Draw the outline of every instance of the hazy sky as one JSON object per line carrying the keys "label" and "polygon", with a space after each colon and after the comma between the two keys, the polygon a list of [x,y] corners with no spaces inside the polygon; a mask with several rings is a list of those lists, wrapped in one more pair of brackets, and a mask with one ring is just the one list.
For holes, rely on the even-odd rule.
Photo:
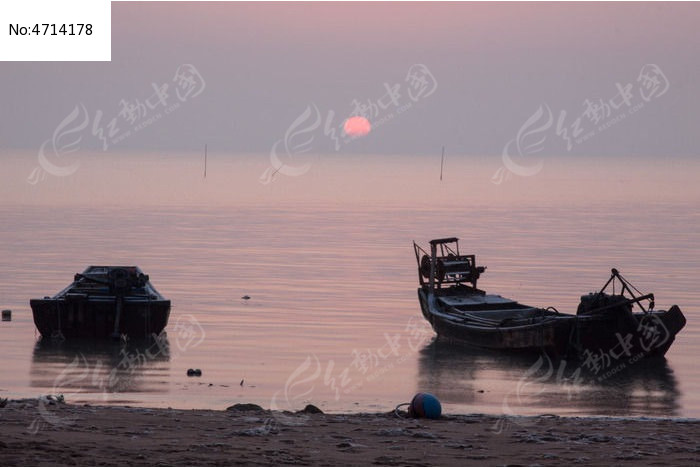
{"label": "hazy sky", "polygon": [[[436,154],[444,144],[452,154],[499,155],[510,140],[543,154],[681,156],[699,153],[700,135],[696,128],[700,111],[700,64],[697,59],[700,48],[700,5],[649,3],[600,4],[394,3],[299,4],[116,2],[112,4],[112,62],[100,63],[0,63],[0,152],[35,151],[69,118],[61,133],[82,123],[80,149],[104,150],[95,131],[115,118],[114,134],[105,151],[197,151],[205,142],[221,153],[269,153],[275,142],[287,143],[287,151],[383,154]],[[362,103],[375,128],[366,138],[336,144],[324,127],[337,129],[355,109],[353,102]],[[177,99],[174,74],[181,64],[192,64],[203,80]],[[583,135],[594,129],[592,137],[567,147],[562,128],[573,132],[576,118]],[[645,76],[662,81],[643,101],[640,73],[646,64]],[[407,75],[413,64],[421,64],[424,87],[411,88]],[[169,83],[168,96],[159,101],[152,84]],[[157,115],[161,116],[137,131],[137,124]],[[622,90],[629,85],[630,95],[625,103]],[[127,119],[126,106],[138,113]],[[165,114],[165,106],[180,105]],[[612,121],[603,131],[596,127]]]}

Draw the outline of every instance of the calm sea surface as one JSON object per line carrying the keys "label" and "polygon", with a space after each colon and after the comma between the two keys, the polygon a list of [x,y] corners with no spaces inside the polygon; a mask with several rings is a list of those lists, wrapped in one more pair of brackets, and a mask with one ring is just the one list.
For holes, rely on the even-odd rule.
{"label": "calm sea surface", "polygon": [[[310,402],[328,411],[386,411],[423,390],[438,395],[446,412],[484,413],[700,417],[700,369],[695,360],[700,351],[700,287],[700,215],[693,203],[601,200],[593,204],[558,202],[555,192],[550,203],[470,204],[466,199],[438,200],[438,195],[388,203],[276,203],[272,201],[202,205],[144,205],[130,199],[120,205],[0,205],[0,307],[12,310],[12,321],[0,323],[0,353],[3,360],[0,396],[15,398],[61,393],[68,401],[187,408],[223,408],[238,402],[251,402],[274,408],[298,410]],[[662,363],[607,362],[597,373],[574,362],[553,362],[533,356],[519,357],[461,349],[438,343],[423,321],[416,296],[417,276],[411,240],[424,244],[433,237],[460,236],[463,251],[475,253],[480,264],[489,266],[480,283],[481,288],[533,305],[554,306],[563,312],[575,312],[580,295],[600,288],[615,266],[642,291],[656,293],[657,309],[679,304],[689,321]],[[32,320],[29,298],[54,294],[71,281],[73,274],[92,264],[136,264],[149,274],[154,285],[173,303],[167,334],[158,341],[86,346],[40,341]],[[187,377],[188,368],[202,369],[202,377]],[[63,180],[56,190],[79,190]]]}

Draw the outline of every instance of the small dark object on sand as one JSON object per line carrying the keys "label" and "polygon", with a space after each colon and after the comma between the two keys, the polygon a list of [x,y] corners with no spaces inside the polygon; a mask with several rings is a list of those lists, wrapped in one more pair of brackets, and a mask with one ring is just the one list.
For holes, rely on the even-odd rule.
{"label": "small dark object on sand", "polygon": [[249,300],[252,298],[248,295],[245,295],[241,297],[241,299],[245,300]]}
{"label": "small dark object on sand", "polygon": [[314,414],[323,414],[323,411],[317,407],[311,404],[308,404],[304,409],[298,412],[299,413]]}
{"label": "small dark object on sand", "polygon": [[262,407],[256,404],[248,403],[238,403],[231,406],[226,409],[228,411],[254,411],[258,412],[265,411]]}
{"label": "small dark object on sand", "polygon": [[187,372],[187,376],[195,376],[199,377],[202,375],[202,371],[199,369],[188,369]]}
{"label": "small dark object on sand", "polygon": [[243,386],[244,382],[244,379],[242,379],[240,383],[240,386]]}
{"label": "small dark object on sand", "polygon": [[11,321],[11,310],[7,309],[8,310],[2,310],[2,321]]}

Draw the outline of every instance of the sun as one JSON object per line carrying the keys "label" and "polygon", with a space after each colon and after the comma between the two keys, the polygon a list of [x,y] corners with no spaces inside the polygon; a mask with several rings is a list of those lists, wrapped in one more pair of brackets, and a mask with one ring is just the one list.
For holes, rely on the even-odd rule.
{"label": "sun", "polygon": [[371,130],[371,125],[368,119],[364,117],[360,116],[354,116],[348,118],[344,123],[343,129],[346,135],[353,137],[359,137],[366,136]]}

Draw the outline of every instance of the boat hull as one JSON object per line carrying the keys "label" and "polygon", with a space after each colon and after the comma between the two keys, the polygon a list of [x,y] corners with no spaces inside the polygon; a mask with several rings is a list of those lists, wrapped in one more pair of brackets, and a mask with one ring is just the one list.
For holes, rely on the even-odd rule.
{"label": "boat hull", "polygon": [[[35,325],[43,337],[84,338],[107,338],[115,336],[115,323],[117,316],[117,303],[114,297],[90,298],[79,300],[60,298],[34,299],[30,301]],[[170,300],[159,299],[155,300],[133,299],[126,297],[122,302],[118,328],[116,334],[136,338],[147,337],[161,332],[167,325],[171,308]]]}
{"label": "boat hull", "polygon": [[623,315],[607,314],[583,316],[561,314],[549,314],[529,319],[527,323],[515,326],[508,325],[488,326],[457,320],[446,311],[439,300],[431,299],[424,288],[418,288],[418,295],[423,315],[440,339],[480,348],[526,352],[538,352],[545,351],[557,356],[586,358],[592,356],[655,356],[663,356],[673,343],[675,336],[685,325],[685,318],[679,308],[674,306],[669,311]]}

